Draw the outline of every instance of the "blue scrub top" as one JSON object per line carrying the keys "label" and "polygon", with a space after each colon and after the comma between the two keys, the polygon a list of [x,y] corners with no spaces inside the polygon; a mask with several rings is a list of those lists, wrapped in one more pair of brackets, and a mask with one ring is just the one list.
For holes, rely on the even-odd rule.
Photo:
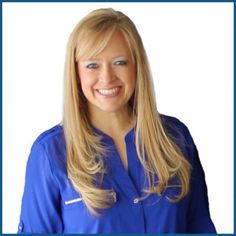
{"label": "blue scrub top", "polygon": [[32,147],[27,165],[24,192],[22,200],[20,222],[18,228],[18,233],[75,233],[79,234],[108,233],[216,233],[214,225],[210,217],[208,203],[207,188],[203,171],[194,142],[186,126],[175,118],[162,115],[161,117],[165,128],[167,132],[175,141],[191,164],[193,169],[191,175],[190,191],[187,196],[177,203],[170,202],[167,198],[175,195],[179,190],[175,187],[167,188],[163,195],[152,194],[144,200],[140,201],[137,199],[145,194],[141,191],[146,185],[144,178],[144,170],[137,156],[134,140],[135,127],[125,136],[128,164],[128,172],[123,166],[113,140],[109,136],[98,130],[94,129],[97,134],[102,136],[102,140],[103,144],[110,148],[106,158],[104,158],[107,171],[104,177],[102,187],[108,189],[113,189],[115,203],[111,209],[101,211],[101,216],[95,216],[90,214],[83,201],[79,193],[75,191],[70,181],[67,176],[66,163],[66,148],[63,130],[62,126],[58,125],[43,133],[37,138]]}

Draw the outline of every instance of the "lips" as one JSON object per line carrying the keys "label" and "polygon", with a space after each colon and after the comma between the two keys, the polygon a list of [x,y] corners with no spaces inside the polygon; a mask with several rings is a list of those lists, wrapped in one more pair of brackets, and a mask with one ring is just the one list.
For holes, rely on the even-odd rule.
{"label": "lips", "polygon": [[120,86],[116,86],[118,87],[114,87],[109,89],[96,89],[97,92],[101,95],[107,97],[112,97],[118,95],[121,88]]}

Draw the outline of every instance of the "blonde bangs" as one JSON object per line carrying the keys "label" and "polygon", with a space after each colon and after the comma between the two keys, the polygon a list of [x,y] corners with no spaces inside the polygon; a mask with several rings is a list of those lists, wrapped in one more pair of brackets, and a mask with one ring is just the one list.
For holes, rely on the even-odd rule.
{"label": "blonde bangs", "polygon": [[[90,59],[95,57],[101,53],[106,47],[110,41],[112,37],[112,36],[116,30],[116,27],[112,26],[114,27],[110,27],[107,29],[102,31],[100,30],[95,30],[97,31],[92,30],[80,35],[80,36],[77,41],[77,43],[75,55],[76,62],[78,62],[80,58],[86,59]],[[79,45],[83,45],[82,47]]]}

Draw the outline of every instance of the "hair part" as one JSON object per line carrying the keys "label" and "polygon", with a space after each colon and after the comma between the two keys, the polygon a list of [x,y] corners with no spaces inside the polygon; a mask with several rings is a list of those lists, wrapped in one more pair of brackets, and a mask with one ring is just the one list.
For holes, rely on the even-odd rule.
{"label": "hair part", "polygon": [[[111,190],[106,190],[99,188],[105,172],[104,161],[104,156],[107,151],[100,141],[100,137],[94,134],[86,109],[80,109],[80,104],[84,102],[85,98],[82,92],[77,71],[77,64],[81,57],[91,58],[102,52],[108,44],[113,34],[118,31],[122,33],[127,42],[131,52],[132,58],[136,66],[136,88],[131,102],[134,114],[137,118],[135,140],[138,157],[144,168],[149,187],[145,190],[147,194],[156,193],[160,195],[163,193],[173,175],[178,177],[180,189],[180,193],[176,198],[177,201],[181,199],[188,193],[189,187],[190,165],[181,152],[179,148],[172,140],[165,131],[159,114],[156,107],[155,97],[151,75],[145,50],[140,36],[133,22],[124,13],[111,9],[99,9],[92,12],[82,19],[72,32],[68,41],[66,58],[65,63],[64,110],[63,122],[67,153],[67,167],[68,177],[71,181],[74,187],[81,195],[89,211],[93,214],[98,215],[98,210],[111,208],[114,202]],[[155,182],[155,176],[158,176],[158,183]]]}

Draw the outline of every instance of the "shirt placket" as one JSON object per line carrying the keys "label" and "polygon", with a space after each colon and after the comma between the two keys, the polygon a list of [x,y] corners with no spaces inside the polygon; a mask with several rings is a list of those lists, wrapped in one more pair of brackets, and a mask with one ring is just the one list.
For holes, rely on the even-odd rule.
{"label": "shirt placket", "polygon": [[145,228],[145,222],[144,215],[143,202],[139,200],[140,196],[140,191],[139,187],[140,175],[138,175],[142,173],[137,173],[140,168],[138,165],[137,156],[135,148],[134,143],[130,138],[126,138],[126,147],[128,163],[128,171],[124,168],[117,150],[114,144],[110,153],[111,156],[110,161],[110,169],[112,178],[111,179],[113,187],[114,185],[114,190],[117,191],[117,201],[122,201],[122,205],[128,205],[127,209],[130,209],[130,212],[124,212],[124,217],[127,217],[127,220],[135,224],[129,227],[135,227],[136,232],[145,233],[146,229]]}

